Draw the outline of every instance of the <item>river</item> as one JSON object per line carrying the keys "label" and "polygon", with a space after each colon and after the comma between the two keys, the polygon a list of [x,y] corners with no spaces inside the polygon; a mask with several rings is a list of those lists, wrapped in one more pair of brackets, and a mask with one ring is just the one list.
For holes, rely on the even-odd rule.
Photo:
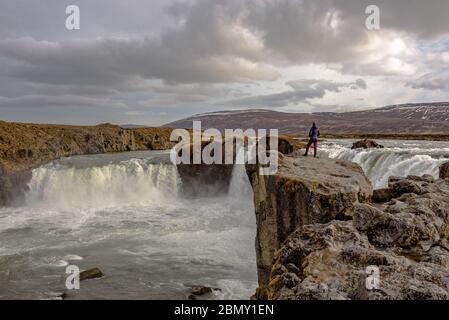
{"label": "river", "polygon": [[[256,261],[254,245],[256,226],[251,188],[243,166],[235,166],[229,193],[206,197],[186,198],[180,192],[180,183],[176,167],[169,163],[169,152],[145,151],[100,155],[78,156],[58,160],[34,170],[24,202],[13,207],[0,208],[0,299],[55,299],[65,290],[66,266],[75,264],[82,270],[98,266],[106,275],[101,279],[82,282],[80,290],[69,291],[67,298],[78,299],[183,299],[189,295],[191,286],[198,285],[222,288],[210,298],[219,299],[248,299],[257,288]],[[386,187],[389,175],[401,176],[430,174],[437,177],[439,165],[449,159],[449,143],[425,141],[379,141],[386,148],[371,150],[350,150],[352,140],[327,140],[320,143],[320,156],[349,160],[360,164],[376,188]]]}
{"label": "river", "polygon": [[81,289],[69,292],[68,298],[81,299],[185,299],[192,285],[219,287],[223,290],[212,297],[218,299],[248,299],[254,292],[257,286],[256,263],[254,244],[256,228],[252,194],[247,176],[242,166],[235,166],[229,193],[206,198],[185,199],[179,192],[179,180],[176,167],[170,164],[168,152],[147,151],[112,154],[70,157],[49,164],[34,170],[25,202],[17,207],[0,209],[0,299],[22,298],[41,299],[52,299],[64,291],[67,265],[77,265],[81,270],[99,266],[106,276],[101,279],[81,282]]}

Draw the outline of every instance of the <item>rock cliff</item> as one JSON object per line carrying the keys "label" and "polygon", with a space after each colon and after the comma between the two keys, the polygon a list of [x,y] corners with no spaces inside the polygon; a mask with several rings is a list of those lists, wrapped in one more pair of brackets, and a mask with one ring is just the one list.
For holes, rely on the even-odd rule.
{"label": "rock cliff", "polygon": [[[191,196],[196,196],[200,195],[204,196],[220,194],[228,192],[234,164],[225,164],[226,153],[231,153],[234,161],[237,153],[235,143],[233,139],[233,146],[232,150],[226,150],[225,142],[222,143],[222,160],[223,164],[213,165],[201,163],[202,164],[178,164],[178,172],[182,181],[182,190],[184,195]],[[280,154],[288,155],[296,152],[305,147],[305,144],[291,137],[285,136],[278,136],[278,150]],[[207,146],[215,142],[207,141],[202,141],[201,147],[197,146],[203,150]],[[193,146],[191,143],[190,148],[190,163],[193,163]],[[245,139],[245,145],[247,145],[247,139]],[[268,139],[266,146],[269,146]]]}
{"label": "rock cliff", "polygon": [[[421,177],[411,176],[406,178],[390,177],[389,187],[383,191],[391,198],[388,202],[373,204],[359,200],[368,200],[367,196],[358,197],[359,202],[353,197],[345,202],[347,219],[332,218],[336,210],[323,205],[315,213],[315,219],[310,219],[302,207],[295,205],[297,214],[307,217],[304,221],[299,221],[297,228],[287,236],[285,242],[271,243],[268,247],[260,247],[263,251],[258,257],[258,263],[264,268],[260,270],[264,276],[269,270],[269,278],[259,277],[260,287],[256,294],[256,298],[265,299],[449,299],[449,199],[449,181],[440,179],[436,181],[430,176]],[[256,198],[256,212],[258,221],[272,219],[270,225],[262,221],[262,225],[258,227],[258,239],[263,245],[264,239],[277,238],[281,234],[293,228],[284,226],[284,220],[290,221],[292,209],[285,208],[280,210],[279,206],[288,198],[293,207],[294,199],[310,196],[312,190],[300,189],[295,190],[284,188],[285,195],[271,191],[266,205],[256,192],[271,190],[271,182],[254,183]],[[368,267],[377,267],[379,280],[377,287],[371,288],[366,286]],[[285,186],[298,180],[301,170],[295,170],[295,175],[291,174]],[[351,186],[364,185],[359,182],[351,181]],[[271,251],[277,244],[279,249],[271,256]],[[289,159],[285,167],[289,168],[294,160]],[[338,189],[343,186],[337,182],[334,188]],[[328,171],[326,181],[333,175]],[[280,175],[286,176],[284,169]],[[271,269],[268,263],[271,257]]]}
{"label": "rock cliff", "polygon": [[75,155],[154,149],[169,149],[174,145],[170,141],[171,128],[150,128],[124,129],[118,126],[107,124],[91,126],[43,125],[31,124],[11,123],[0,121],[0,206],[8,204],[26,189],[26,184],[31,176],[29,170],[60,157]]}
{"label": "rock cliff", "polygon": [[331,159],[296,158],[280,156],[279,161],[279,169],[276,175],[262,177],[254,167],[248,166],[247,170],[254,192],[254,200],[257,223],[257,234],[256,245],[258,276],[260,288],[259,293],[265,296],[265,287],[270,283],[274,255],[288,236],[300,227],[306,225],[327,223],[333,220],[339,220],[343,221],[351,219],[354,207],[357,203],[367,201],[371,198],[372,188],[370,183],[359,166],[351,162],[330,160]]}

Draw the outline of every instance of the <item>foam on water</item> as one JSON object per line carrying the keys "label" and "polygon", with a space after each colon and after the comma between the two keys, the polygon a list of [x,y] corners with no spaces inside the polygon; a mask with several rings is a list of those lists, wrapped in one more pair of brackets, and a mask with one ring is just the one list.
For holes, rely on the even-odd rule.
{"label": "foam on water", "polygon": [[27,194],[26,199],[29,206],[49,205],[53,208],[64,209],[82,208],[86,209],[112,207],[134,204],[147,204],[153,202],[161,202],[169,197],[176,198],[179,181],[175,166],[164,164],[154,164],[148,163],[143,159],[132,159],[115,164],[111,164],[103,166],[86,168],[77,168],[62,164],[55,163],[33,170],[33,175],[29,186],[30,190]]}
{"label": "foam on water", "polygon": [[409,175],[420,175],[429,174],[437,178],[440,165],[448,160],[449,156],[449,143],[443,142],[421,141],[380,141],[381,144],[385,145],[385,149],[355,150],[351,150],[351,141],[337,140],[329,140],[322,144],[321,149],[324,154],[332,158],[342,159],[354,162],[360,165],[371,181],[375,188],[379,188],[386,187],[389,176],[396,176],[405,177]]}
{"label": "foam on water", "polygon": [[[0,208],[0,270],[6,270],[0,274],[0,298],[48,298],[52,293],[65,289],[65,265],[74,264],[82,269],[100,267],[107,276],[100,281],[82,283],[82,289],[71,294],[76,298],[106,298],[167,299],[185,298],[189,292],[188,284],[222,287],[223,291],[214,298],[247,299],[255,290],[257,283],[254,242],[256,226],[250,186],[243,166],[235,166],[229,194],[221,194],[208,198],[185,199],[179,192],[179,179],[176,167],[167,161],[168,155],[155,152],[135,153],[75,157],[54,162],[34,170],[25,203],[17,208]],[[18,276],[11,282],[9,270]]]}

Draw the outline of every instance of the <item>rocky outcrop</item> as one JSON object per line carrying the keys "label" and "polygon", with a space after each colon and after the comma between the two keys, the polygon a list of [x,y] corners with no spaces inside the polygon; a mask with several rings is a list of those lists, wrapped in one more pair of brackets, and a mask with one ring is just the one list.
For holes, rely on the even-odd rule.
{"label": "rocky outcrop", "polygon": [[449,162],[447,162],[440,166],[439,173],[440,180],[441,179],[448,179],[449,177]]}
{"label": "rocky outcrop", "polygon": [[182,181],[181,188],[182,194],[187,197],[210,196],[221,194],[226,194],[229,190],[230,183],[233,169],[233,165],[228,165],[224,164],[220,165],[194,164],[179,164],[177,167],[178,173]]}
{"label": "rocky outcrop", "polygon": [[260,287],[258,291],[259,297],[264,295],[265,287],[269,284],[274,255],[289,235],[302,226],[313,224],[323,224],[333,220],[339,220],[343,221],[351,219],[355,203],[367,201],[371,198],[372,188],[370,183],[359,166],[353,163],[345,161],[325,159],[293,158],[280,155],[279,162],[279,169],[276,175],[268,176],[260,176],[255,167],[247,166],[247,170],[254,192],[254,200],[257,223],[257,234],[256,245],[258,276]]}
{"label": "rocky outcrop", "polygon": [[95,279],[103,277],[104,275],[103,273],[99,268],[95,267],[96,268],[89,269],[81,272],[79,276],[81,282],[82,281],[83,281],[91,279]]}
{"label": "rocky outcrop", "polygon": [[[223,194],[228,192],[234,166],[233,164],[225,164],[226,153],[232,153],[231,158],[236,159],[237,151],[234,139],[232,150],[227,150],[225,146],[226,141],[221,144],[222,153],[222,164],[213,165],[204,163],[198,164],[193,164],[193,144],[189,145],[190,151],[190,164],[180,164],[177,166],[179,175],[182,181],[182,193],[186,196],[193,197],[214,195],[219,194]],[[291,137],[285,136],[278,136],[278,151],[282,154],[287,155],[299,150],[304,147],[303,143]],[[215,142],[207,141],[201,141],[201,150]],[[267,137],[266,145],[269,150],[269,141]],[[183,153],[180,149],[179,156]],[[247,138],[244,143],[247,145]]]}
{"label": "rocky outcrop", "polygon": [[1,167],[0,170],[0,207],[4,205],[13,203],[16,200],[20,199],[22,196],[28,189],[27,183],[31,180],[32,174],[30,170],[26,170],[15,172],[9,173],[5,172]]}
{"label": "rocky outcrop", "polygon": [[152,128],[124,129],[118,126],[107,124],[91,126],[44,125],[11,123],[0,121],[0,206],[9,204],[26,189],[26,184],[31,176],[30,170],[57,158],[74,155],[129,151],[153,149],[157,150],[170,148],[174,145],[170,140],[171,129],[165,128]]}
{"label": "rocky outcrop", "polygon": [[382,188],[384,189],[377,189],[373,191],[372,201],[375,203],[381,203],[390,201],[394,196],[394,195],[391,189],[387,188]]}
{"label": "rocky outcrop", "polygon": [[209,298],[215,293],[213,292],[219,292],[223,291],[219,288],[216,288],[204,286],[192,286],[191,289],[191,293],[188,297],[189,300],[199,300]]}
{"label": "rocky outcrop", "polygon": [[305,148],[307,143],[296,138],[284,135],[280,135],[282,136],[279,136],[278,145],[278,151],[283,154],[286,155],[291,154],[295,152]]}
{"label": "rocky outcrop", "polygon": [[390,177],[388,183],[388,188],[378,189],[374,190],[372,199],[373,203],[381,203],[388,202],[394,198],[400,197],[402,195],[406,193],[411,193],[420,194],[426,191],[421,188],[417,182],[424,182],[431,183],[435,182],[434,176],[429,175],[424,175],[420,177],[418,176],[410,176],[405,180],[400,177]]}
{"label": "rocky outcrop", "polygon": [[[261,297],[274,299],[449,299],[449,241],[449,182],[445,180],[435,180],[429,176],[421,177],[412,176],[407,178],[391,178],[388,189],[393,196],[390,202],[380,204],[356,203],[352,210],[352,219],[347,221],[334,220],[327,223],[312,223],[296,229],[281,246],[275,255],[268,286]],[[365,285],[372,269],[377,269],[379,282],[373,287]]]}
{"label": "rocky outcrop", "polygon": [[370,149],[379,148],[383,148],[385,147],[381,145],[376,142],[376,141],[368,139],[363,139],[365,140],[358,141],[353,143],[352,149]]}

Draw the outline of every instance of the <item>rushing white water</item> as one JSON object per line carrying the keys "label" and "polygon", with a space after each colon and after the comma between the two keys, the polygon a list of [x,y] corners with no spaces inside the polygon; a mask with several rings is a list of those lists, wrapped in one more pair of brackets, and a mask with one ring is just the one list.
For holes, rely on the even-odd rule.
{"label": "rushing white water", "polygon": [[178,299],[189,295],[189,285],[202,285],[219,287],[223,290],[215,298],[247,299],[255,290],[257,283],[254,242],[256,225],[251,190],[243,166],[235,166],[229,194],[220,194],[207,198],[185,199],[179,192],[179,180],[176,167],[168,162],[168,153],[149,151],[118,154],[73,157],[54,162],[34,170],[25,203],[17,207],[0,209],[0,298],[51,298],[65,289],[65,267],[70,264],[78,265],[81,270],[93,267],[100,267],[106,275],[102,280],[81,282],[81,290],[69,292],[69,298]]}
{"label": "rushing white water", "polygon": [[419,175],[430,174],[437,178],[440,164],[449,161],[449,142],[419,141],[380,141],[378,142],[386,147],[382,149],[358,150],[351,150],[353,140],[329,140],[322,143],[320,150],[328,157],[342,159],[352,161],[359,164],[372,182],[375,188],[381,188],[386,186],[390,176],[398,176],[405,177],[409,175]]}
{"label": "rushing white water", "polygon": [[58,163],[52,163],[34,170],[32,179],[29,185],[30,190],[27,195],[27,203],[32,205],[49,204],[54,208],[66,209],[75,207],[82,208],[91,208],[114,207],[124,204],[142,204],[165,200],[169,197],[176,198],[179,180],[177,174],[176,167],[168,164],[156,164],[150,163],[145,159],[131,159],[102,166],[86,167],[79,167]]}

